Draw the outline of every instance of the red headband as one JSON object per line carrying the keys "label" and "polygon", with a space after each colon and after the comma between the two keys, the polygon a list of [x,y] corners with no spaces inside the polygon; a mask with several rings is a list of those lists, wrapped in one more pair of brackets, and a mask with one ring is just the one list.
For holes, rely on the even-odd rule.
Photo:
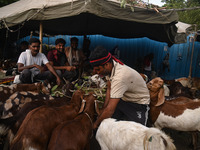
{"label": "red headband", "polygon": [[94,66],[102,65],[108,62],[111,58],[122,65],[124,64],[119,60],[113,56],[109,53],[108,54],[108,55],[104,57],[98,59],[92,60],[89,62]]}

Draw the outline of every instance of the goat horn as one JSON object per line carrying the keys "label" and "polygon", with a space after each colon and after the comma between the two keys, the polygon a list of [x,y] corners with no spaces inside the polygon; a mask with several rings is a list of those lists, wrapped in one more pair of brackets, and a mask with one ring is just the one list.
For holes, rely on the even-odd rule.
{"label": "goat horn", "polygon": [[82,102],[81,107],[78,114],[82,113],[84,109],[86,101],[86,100],[83,99]]}
{"label": "goat horn", "polygon": [[96,101],[95,99],[95,109],[99,117],[100,113],[98,103],[97,99]]}
{"label": "goat horn", "polygon": [[63,76],[63,79],[67,85],[67,81]]}
{"label": "goat horn", "polygon": [[95,97],[97,97],[97,95],[95,94],[92,95]]}

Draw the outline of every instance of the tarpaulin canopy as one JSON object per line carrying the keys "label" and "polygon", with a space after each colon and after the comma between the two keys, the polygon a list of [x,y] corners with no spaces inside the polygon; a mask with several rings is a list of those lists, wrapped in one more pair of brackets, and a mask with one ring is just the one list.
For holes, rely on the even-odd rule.
{"label": "tarpaulin canopy", "polygon": [[20,28],[20,36],[30,35],[30,31],[38,31],[41,20],[43,24],[43,32],[52,35],[64,34],[71,35],[82,35],[101,34],[107,36],[121,38],[130,38],[147,37],[154,40],[168,43],[170,45],[176,43],[175,38],[177,32],[177,28],[175,25],[178,21],[178,16],[176,12],[172,10],[159,10],[159,13],[153,9],[135,7],[133,12],[128,5],[125,9],[120,7],[120,3],[116,0],[21,0],[6,6],[0,8],[0,21],[1,25],[0,29],[6,28],[10,30],[14,30]]}

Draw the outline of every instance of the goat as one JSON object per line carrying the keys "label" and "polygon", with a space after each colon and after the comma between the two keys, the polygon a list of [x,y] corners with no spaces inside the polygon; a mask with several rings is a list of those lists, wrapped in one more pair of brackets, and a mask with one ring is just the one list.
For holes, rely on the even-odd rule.
{"label": "goat", "polygon": [[[148,83],[147,86],[150,92],[150,100],[151,98],[150,105],[150,116],[151,120],[155,127],[159,128],[160,129],[164,128],[168,128],[180,131],[200,131],[200,115],[199,117],[200,111],[200,101],[196,101],[188,100],[188,102],[177,103],[175,102],[165,101],[163,85],[163,80],[160,78],[155,78]],[[196,147],[196,145],[194,142],[194,147]],[[185,101],[184,97],[182,101]],[[173,100],[176,101],[176,98]],[[178,100],[181,101],[181,99]]]}
{"label": "goat", "polygon": [[91,83],[95,83],[97,87],[103,88],[107,85],[106,84],[102,78],[97,74],[94,75],[90,77],[90,81]]}
{"label": "goat", "polygon": [[47,148],[48,144],[51,134],[52,130],[60,123],[66,120],[70,120],[76,117],[79,111],[83,94],[84,93],[80,91],[76,91],[73,95],[71,100],[70,105],[66,105],[59,107],[42,106],[33,110],[29,112],[24,120],[11,144],[10,148],[11,150],[28,149],[30,148],[39,150],[43,150]]}
{"label": "goat", "polygon": [[16,67],[17,62],[16,64],[16,62],[11,60],[12,59],[7,59],[5,60],[1,60],[0,64],[0,68],[4,70],[8,70],[8,69]]}
{"label": "goat", "polygon": [[187,97],[192,99],[193,98],[194,98],[192,93],[190,89],[191,88],[185,87],[179,82],[175,82],[169,86],[168,87],[170,91],[170,96],[182,96]]}
{"label": "goat", "polygon": [[[190,80],[186,78],[182,78],[182,80],[180,79],[175,80],[177,81],[173,80],[164,80],[164,83],[167,84],[168,88],[170,91],[169,93],[168,91],[168,95],[164,95],[167,96],[182,96],[187,97],[192,99],[196,98],[200,98],[200,86],[199,82],[197,82],[200,78],[191,78],[191,80]],[[164,86],[166,87],[165,84]],[[166,91],[165,92],[167,93]]]}
{"label": "goat", "polygon": [[[63,86],[66,89],[63,89],[65,94],[65,97],[53,98],[51,96],[41,97],[43,96],[41,95],[36,95],[35,97],[33,94],[31,98],[34,98],[35,100],[28,103],[25,103],[19,111],[11,117],[4,117],[7,119],[0,119],[0,135],[2,135],[2,131],[4,136],[4,131],[6,132],[7,130],[15,124],[16,128],[18,129],[28,112],[29,112],[35,108],[36,108],[43,105],[54,106],[61,106],[69,102],[71,98],[72,94],[73,93],[69,91],[72,89],[72,84],[70,83],[68,83]],[[21,93],[20,92],[15,96],[18,98],[22,97],[24,99],[28,97],[28,93],[27,95],[22,94],[25,92]],[[45,99],[47,97],[46,101]],[[10,113],[9,113],[7,114],[12,114]],[[14,102],[16,102],[15,100]],[[4,130],[1,130],[2,129]]]}
{"label": "goat", "polygon": [[0,117],[3,118],[8,118],[14,115],[21,109],[24,104],[32,101],[38,101],[38,99],[49,100],[55,99],[50,95],[43,94],[39,94],[34,92],[17,92],[13,94],[9,97],[10,98],[6,100],[3,105],[0,106]]}
{"label": "goat", "polygon": [[0,101],[0,105],[2,105],[5,101],[6,100],[13,94],[16,92],[29,91],[35,92],[38,93],[42,92],[43,93],[48,95],[49,93],[50,95],[50,88],[51,88],[50,84],[45,85],[47,84],[40,82],[36,83],[30,84],[13,84],[9,86],[7,85],[1,85],[0,88],[0,94],[1,96]]}
{"label": "goat", "polygon": [[154,128],[149,128],[141,124],[131,121],[116,121],[116,119],[108,118],[109,119],[104,119],[101,123],[98,129],[96,134],[96,138],[100,145],[102,150],[113,150],[111,149],[120,150],[142,150],[140,149],[149,150],[174,150],[176,149],[170,137],[169,137],[164,133],[158,129]]}
{"label": "goat", "polygon": [[[71,149],[78,150],[82,150],[89,147],[89,141],[92,136],[93,132],[93,124],[95,116],[95,98],[91,92],[88,96],[84,97],[85,101],[85,110],[84,107],[83,109],[84,105],[80,111],[81,113],[83,110],[83,113],[79,114],[73,121],[66,121],[60,124],[53,130],[52,134],[48,147],[49,150],[57,150],[55,149],[64,150],[73,150]],[[96,107],[97,109],[98,111],[98,107]]]}
{"label": "goat", "polygon": [[[7,147],[12,140],[14,136],[17,132],[27,114],[32,110],[38,107],[43,105],[54,106],[58,107],[69,103],[70,100],[72,95],[72,92],[70,92],[72,85],[70,82],[63,86],[65,86],[64,93],[67,94],[65,97],[61,97],[57,98],[56,97],[52,100],[44,100],[40,98],[36,101],[32,101],[28,103],[25,103],[21,109],[17,112],[17,114],[12,117],[4,119],[0,119],[0,137],[5,141],[4,144],[5,149],[9,149]],[[3,137],[7,136],[6,137],[6,138]]]}

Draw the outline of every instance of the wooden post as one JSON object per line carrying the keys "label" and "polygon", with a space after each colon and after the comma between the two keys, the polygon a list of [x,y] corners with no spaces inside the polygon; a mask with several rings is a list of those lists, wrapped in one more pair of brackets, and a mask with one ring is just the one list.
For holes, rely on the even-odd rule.
{"label": "wooden post", "polygon": [[40,25],[39,38],[41,43],[40,46],[40,52],[42,52],[42,48],[43,40],[43,25],[41,20]]}
{"label": "wooden post", "polygon": [[193,59],[194,47],[197,34],[196,30],[197,32],[196,28],[197,26],[195,23],[195,31],[193,41],[192,51],[191,56],[190,67],[189,74],[188,78],[191,78],[192,74],[192,63]]}

